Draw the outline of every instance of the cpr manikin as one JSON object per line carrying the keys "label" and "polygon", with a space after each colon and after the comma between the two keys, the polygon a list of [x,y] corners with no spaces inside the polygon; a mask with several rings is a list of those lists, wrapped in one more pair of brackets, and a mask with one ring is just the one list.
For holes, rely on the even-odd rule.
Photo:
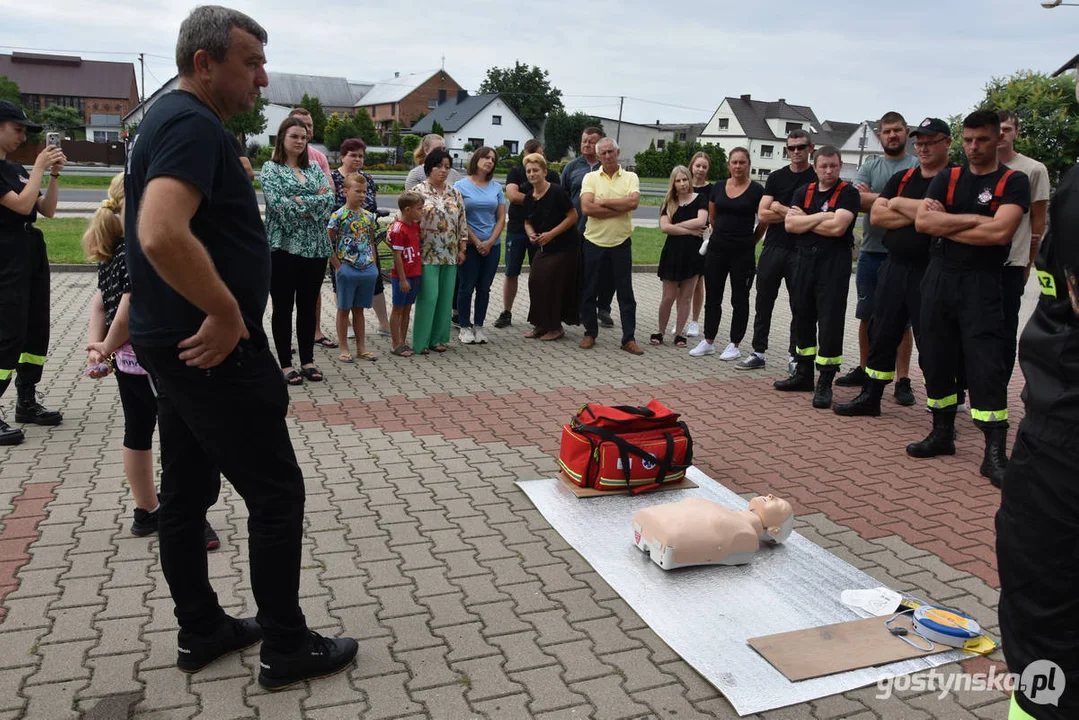
{"label": "cpr manikin", "polygon": [[787,500],[768,495],[753,498],[746,510],[734,511],[704,498],[692,497],[673,503],[649,507],[637,512],[633,518],[635,544],[663,569],[706,564],[737,565],[748,563],[763,543],[776,544],[788,539],[793,527],[793,509]]}

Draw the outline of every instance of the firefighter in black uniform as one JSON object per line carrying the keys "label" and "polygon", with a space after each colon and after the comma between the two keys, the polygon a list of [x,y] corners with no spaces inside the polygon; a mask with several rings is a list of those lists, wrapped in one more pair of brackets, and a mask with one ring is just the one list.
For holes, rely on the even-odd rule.
{"label": "firefighter in black uniform", "polygon": [[908,324],[912,326],[916,344],[921,348],[920,321],[921,294],[920,287],[929,259],[931,236],[918,232],[914,226],[916,214],[934,176],[947,167],[951,140],[949,124],[939,118],[927,118],[911,131],[920,167],[900,171],[891,177],[873,205],[870,218],[872,225],[887,229],[882,240],[889,253],[880,269],[870,329],[870,352],[865,372],[868,377],[861,393],[853,401],[835,404],[834,413],[846,416],[880,416],[881,400],[886,385],[895,379],[897,351]]}
{"label": "firefighter in black uniform", "polygon": [[[53,425],[62,421],[61,413],[45,409],[37,400],[36,385],[40,380],[47,353],[49,334],[49,268],[43,236],[33,225],[38,213],[50,217],[55,213],[58,196],[57,179],[66,159],[61,150],[47,146],[38,156],[31,172],[27,173],[23,166],[7,160],[7,156],[25,142],[27,131],[40,133],[41,127],[29,121],[20,107],[8,101],[0,101],[0,397],[5,392],[14,374],[18,394],[15,417],[16,422]],[[10,427],[0,415],[0,445],[13,445],[23,442],[23,430]],[[48,189],[42,198],[40,188],[46,171],[50,174]]]}
{"label": "firefighter in black uniform", "polygon": [[1040,677],[1026,677],[1027,685],[1013,692],[1010,720],[1068,720],[1079,717],[1079,441],[1079,256],[1079,164],[1064,176],[1051,203],[1049,232],[1035,261],[1041,294],[1033,314],[1019,340],[1019,362],[1026,382],[1022,397],[1026,410],[1003,483],[1001,506],[996,515],[997,553],[1001,589],[999,615],[1003,648],[1010,672],[1020,674],[1037,660],[1055,663],[1058,671],[1042,662]]}
{"label": "firefighter in black uniform", "polygon": [[[1010,346],[1002,301],[1001,274],[1011,240],[1030,203],[1030,184],[1027,176],[999,164],[995,150],[1002,134],[996,112],[984,110],[969,114],[963,121],[963,147],[970,165],[937,174],[916,217],[916,230],[935,236],[931,248],[931,258],[922,283],[920,359],[933,418],[933,430],[923,441],[907,445],[907,455],[920,458],[955,454],[954,427],[957,404],[957,376],[964,376],[968,390],[972,417],[986,437],[981,473],[999,487],[1007,465],[1006,447],[1008,424],[1007,389],[1009,375],[1006,360]],[[959,368],[961,355],[965,373]]]}
{"label": "firefighter in black uniform", "polygon": [[832,403],[832,382],[842,363],[845,313],[850,281],[853,243],[853,225],[860,208],[860,194],[852,185],[840,180],[841,156],[834,146],[822,146],[817,151],[813,162],[818,180],[795,191],[785,219],[785,230],[796,239],[799,258],[795,281],[796,368],[791,377],[774,382],[774,388],[783,391],[814,391],[814,361],[820,372],[812,403],[815,408],[830,408]]}

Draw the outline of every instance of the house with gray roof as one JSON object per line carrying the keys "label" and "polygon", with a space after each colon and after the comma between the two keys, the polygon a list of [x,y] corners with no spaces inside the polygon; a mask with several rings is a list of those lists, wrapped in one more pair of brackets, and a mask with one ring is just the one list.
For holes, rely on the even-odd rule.
{"label": "house with gray roof", "polygon": [[499,94],[470,96],[462,89],[454,96],[436,107],[412,127],[411,132],[420,136],[431,132],[435,122],[441,125],[447,149],[461,161],[470,156],[471,151],[485,145],[493,147],[506,146],[512,154],[518,154],[526,141],[534,136],[527,125]]}
{"label": "house with gray roof", "polygon": [[444,69],[409,73],[395,73],[394,77],[376,83],[360,98],[354,104],[356,108],[366,107],[378,130],[388,134],[395,120],[403,128],[407,128],[463,89]]}
{"label": "house with gray roof", "polygon": [[262,95],[269,103],[290,108],[299,106],[305,94],[312,98],[318,98],[327,115],[333,112],[351,112],[358,98],[354,95],[353,84],[343,77],[323,76],[277,72],[267,72],[269,83],[262,91]]}
{"label": "house with gray roof", "polygon": [[750,152],[752,177],[763,180],[771,172],[789,163],[785,153],[786,135],[794,129],[802,129],[814,136],[820,133],[822,124],[809,106],[790,104],[783,97],[775,101],[754,100],[748,93],[737,97],[725,97],[699,136],[698,143],[720,145],[729,154],[735,147],[744,147]]}

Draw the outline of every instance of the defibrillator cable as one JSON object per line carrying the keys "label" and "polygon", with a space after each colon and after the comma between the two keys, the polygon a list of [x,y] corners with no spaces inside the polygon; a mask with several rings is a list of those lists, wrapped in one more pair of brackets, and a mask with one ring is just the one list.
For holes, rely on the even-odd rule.
{"label": "defibrillator cable", "polygon": [[[935,644],[925,635],[915,628],[908,629],[900,627],[892,627],[891,623],[895,621],[903,615],[909,614],[913,614],[914,609],[908,609],[896,614],[884,623],[890,633],[917,650],[924,652],[929,652],[935,650]],[[928,643],[929,647],[923,647],[910,640],[907,636],[912,634],[922,638]]]}

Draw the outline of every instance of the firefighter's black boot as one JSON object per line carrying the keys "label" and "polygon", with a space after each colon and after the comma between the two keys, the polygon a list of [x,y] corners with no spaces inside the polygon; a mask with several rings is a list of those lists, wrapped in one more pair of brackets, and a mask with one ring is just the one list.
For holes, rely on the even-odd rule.
{"label": "firefighter's black boot", "polygon": [[19,383],[16,379],[17,399],[15,416],[16,422],[48,426],[59,425],[62,420],[62,414],[58,411],[49,410],[39,403],[37,399],[36,385]]}
{"label": "firefighter's black boot", "polygon": [[952,407],[949,411],[933,410],[933,428],[930,434],[922,441],[909,444],[906,449],[908,455],[917,458],[927,458],[942,455],[955,455],[956,451],[954,440],[955,411]]}
{"label": "firefighter's black boot", "polygon": [[833,393],[832,386],[837,370],[834,366],[821,370],[817,381],[812,404],[814,408],[821,409],[828,409],[832,407]]}
{"label": "firefighter's black boot", "polygon": [[881,401],[886,385],[885,381],[868,378],[859,395],[849,402],[837,403],[833,409],[837,415],[846,416],[881,416]]}
{"label": "firefighter's black boot", "polygon": [[1,413],[0,416],[0,446],[15,445],[21,444],[24,440],[24,434],[22,430],[18,428],[13,428],[6,423]]}
{"label": "firefighter's black boot", "polygon": [[1000,488],[1008,465],[1007,450],[1007,442],[1008,422],[1003,422],[981,423],[981,429],[985,436],[985,444],[984,457],[980,469],[981,475],[989,479],[993,486]]}
{"label": "firefighter's black boot", "polygon": [[797,357],[796,362],[796,367],[794,372],[790,377],[775,381],[773,386],[776,390],[788,392],[814,392],[814,357]]}

